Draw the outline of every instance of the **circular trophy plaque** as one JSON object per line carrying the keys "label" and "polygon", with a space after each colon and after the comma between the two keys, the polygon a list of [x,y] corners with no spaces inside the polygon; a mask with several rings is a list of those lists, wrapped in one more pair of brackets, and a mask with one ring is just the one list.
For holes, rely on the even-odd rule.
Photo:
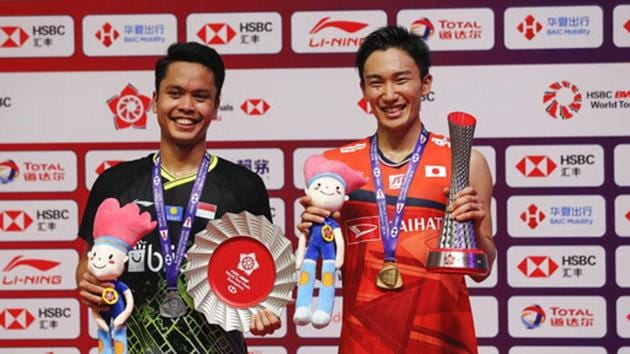
{"label": "circular trophy plaque", "polygon": [[184,267],[183,272],[187,281],[187,290],[194,302],[195,309],[203,313],[209,323],[219,325],[227,331],[238,330],[247,333],[252,315],[264,308],[279,316],[292,297],[292,292],[296,284],[295,261],[290,242],[283,234],[279,227],[274,225],[263,216],[255,216],[247,212],[237,214],[227,213],[220,219],[209,222],[206,229],[196,234],[194,244],[187,252],[188,263]]}

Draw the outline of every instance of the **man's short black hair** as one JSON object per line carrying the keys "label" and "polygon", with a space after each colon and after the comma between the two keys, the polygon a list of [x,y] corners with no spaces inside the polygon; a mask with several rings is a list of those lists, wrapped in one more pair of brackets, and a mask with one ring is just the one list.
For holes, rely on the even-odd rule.
{"label": "man's short black hair", "polygon": [[166,56],[157,61],[155,67],[155,87],[156,93],[159,93],[159,85],[164,78],[168,68],[171,63],[181,61],[194,63],[198,63],[208,68],[214,75],[214,79],[217,92],[217,98],[219,98],[221,93],[222,88],[225,77],[225,70],[224,63],[220,55],[214,49],[202,44],[194,42],[187,42],[185,43],[175,43],[169,46]]}
{"label": "man's short black hair", "polygon": [[361,82],[363,82],[363,73],[365,63],[370,55],[374,52],[380,50],[384,51],[391,48],[397,48],[406,52],[415,62],[420,72],[420,78],[422,79],[428,74],[431,63],[430,52],[428,47],[421,37],[403,27],[397,26],[386,26],[378,29],[371,33],[366,37],[358,50],[355,64],[358,70]]}

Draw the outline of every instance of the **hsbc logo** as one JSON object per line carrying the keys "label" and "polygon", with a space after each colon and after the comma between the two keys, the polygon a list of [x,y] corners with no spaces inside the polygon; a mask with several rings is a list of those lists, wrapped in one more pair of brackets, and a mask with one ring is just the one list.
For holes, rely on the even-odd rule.
{"label": "hsbc logo", "polygon": [[21,27],[17,26],[0,26],[0,48],[18,48],[28,41],[29,37],[28,33],[24,31]]}
{"label": "hsbc logo", "polygon": [[33,314],[26,309],[22,308],[7,308],[0,311],[0,327],[9,330],[19,330],[28,329],[35,320]]}
{"label": "hsbc logo", "polygon": [[107,103],[111,112],[115,114],[114,121],[116,130],[125,129],[130,127],[140,129],[146,129],[147,119],[147,114],[151,101],[150,97],[140,94],[138,90],[131,84],[127,84],[118,95],[116,95],[107,100]]}
{"label": "hsbc logo", "polygon": [[253,116],[261,116],[268,112],[271,106],[263,99],[249,99],[244,101],[240,107],[243,112],[248,115]]}
{"label": "hsbc logo", "polygon": [[356,244],[365,242],[380,241],[380,236],[378,224],[378,217],[374,216],[375,217],[363,217],[347,220],[345,224],[346,228],[347,244]]}
{"label": "hsbc logo", "polygon": [[120,37],[120,33],[108,22],[107,22],[102,25],[102,27],[95,33],[95,37],[107,48],[108,48]]}
{"label": "hsbc logo", "polygon": [[236,35],[236,31],[227,23],[207,23],[200,28],[197,33],[197,37],[204,43],[211,45],[222,45],[230,43]]}
{"label": "hsbc logo", "polygon": [[357,103],[359,107],[360,107],[362,111],[368,114],[372,114],[373,112],[370,104],[365,98],[361,98]]}
{"label": "hsbc logo", "polygon": [[552,159],[547,156],[541,155],[534,155],[530,156],[525,156],[517,163],[516,167],[524,176],[529,177],[547,177],[556,169],[557,165]]}
{"label": "hsbc logo", "polygon": [[539,210],[535,204],[530,204],[526,211],[523,211],[520,216],[520,219],[528,225],[530,229],[534,229],[546,218],[546,214]]}
{"label": "hsbc logo", "polygon": [[117,165],[122,162],[124,161],[122,160],[106,160],[99,164],[95,170],[96,174],[99,175],[103,173],[106,170]]}
{"label": "hsbc logo", "polygon": [[528,278],[547,278],[553,274],[559,268],[556,262],[551,258],[547,256],[528,256],[521,261],[518,265],[518,269]]}
{"label": "hsbc logo", "polygon": [[524,35],[525,38],[530,41],[541,31],[543,27],[542,24],[537,21],[532,15],[528,15],[524,20],[517,25],[517,30]]}
{"label": "hsbc logo", "polygon": [[32,224],[33,220],[31,216],[25,212],[21,210],[6,210],[4,211],[0,211],[0,230],[7,232],[18,232],[25,231]]}

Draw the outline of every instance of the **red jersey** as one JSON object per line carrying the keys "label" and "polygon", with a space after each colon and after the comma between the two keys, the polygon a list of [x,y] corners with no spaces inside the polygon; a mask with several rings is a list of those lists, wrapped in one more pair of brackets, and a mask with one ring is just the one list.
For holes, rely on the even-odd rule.
{"label": "red jersey", "polygon": [[[427,272],[425,262],[429,250],[437,247],[447,200],[442,190],[450,184],[451,158],[450,142],[443,136],[431,134],[408,192],[395,255],[404,284],[399,291],[382,290],[376,286],[376,279],[384,260],[384,250],[381,240],[377,207],[372,177],[369,153],[370,142],[367,138],[326,152],[325,157],[342,161],[354,169],[363,172],[370,182],[357,191],[353,192],[342,208],[340,222],[346,243],[343,276],[343,318],[339,349],[339,353],[478,353],[467,288],[462,275],[442,274]],[[400,166],[389,165],[381,158],[381,171],[387,200],[389,219],[393,218],[394,207],[408,164]]]}

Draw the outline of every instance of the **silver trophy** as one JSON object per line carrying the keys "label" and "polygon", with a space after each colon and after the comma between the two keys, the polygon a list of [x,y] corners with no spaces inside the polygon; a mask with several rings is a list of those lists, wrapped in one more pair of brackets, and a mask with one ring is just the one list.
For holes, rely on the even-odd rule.
{"label": "silver trophy", "polygon": [[[477,248],[473,221],[459,222],[450,218],[450,213],[446,210],[442,230],[439,241],[439,247],[429,252],[426,263],[426,268],[432,271],[448,273],[483,274],[488,271],[488,260],[483,251]],[[449,205],[453,202],[457,193],[469,185],[469,171],[471,150],[476,120],[472,115],[462,112],[453,112],[448,115],[449,132],[452,152],[451,175],[449,198]]]}

